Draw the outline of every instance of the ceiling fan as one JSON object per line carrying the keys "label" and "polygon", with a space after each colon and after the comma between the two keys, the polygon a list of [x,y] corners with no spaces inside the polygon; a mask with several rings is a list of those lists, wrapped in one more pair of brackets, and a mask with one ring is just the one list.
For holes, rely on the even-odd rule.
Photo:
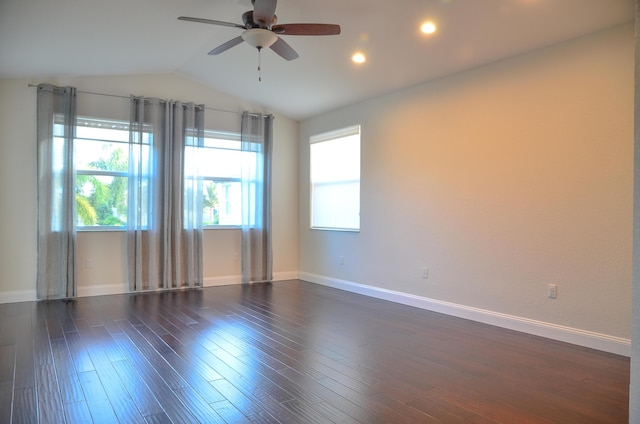
{"label": "ceiling fan", "polygon": [[181,16],[177,18],[180,20],[203,23],[237,28],[245,30],[241,35],[226,42],[210,51],[208,55],[217,55],[245,41],[260,51],[267,46],[283,58],[290,61],[299,57],[298,53],[279,36],[284,35],[298,35],[311,36],[340,34],[340,26],[332,24],[308,23],[278,24],[275,12],[277,0],[251,0],[255,10],[246,11],[242,16],[243,25],[215,20]]}

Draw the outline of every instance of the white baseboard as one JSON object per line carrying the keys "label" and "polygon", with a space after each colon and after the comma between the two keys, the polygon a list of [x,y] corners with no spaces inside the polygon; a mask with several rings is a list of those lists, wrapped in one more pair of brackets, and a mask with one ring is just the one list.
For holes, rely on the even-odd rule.
{"label": "white baseboard", "polygon": [[[98,296],[107,295],[131,293],[127,285],[116,284],[118,285],[108,285],[82,286],[78,287],[78,297]],[[241,284],[241,275],[233,275],[231,276],[208,277],[203,279],[203,287],[211,287],[231,285]],[[289,280],[298,278],[298,271],[292,271],[290,272],[286,272],[274,273],[274,281],[278,281]],[[35,291],[32,297],[34,298],[29,300],[35,300]]]}
{"label": "white baseboard", "polygon": [[240,275],[235,275],[231,276],[227,276],[211,277],[204,278],[203,283],[203,287],[211,287],[231,285],[239,284],[241,283],[241,279]]}
{"label": "white baseboard", "polygon": [[[241,275],[233,275],[231,276],[213,277],[205,278],[203,282],[203,287],[210,287],[230,285],[241,284]],[[297,271],[290,271],[286,272],[277,272],[273,274],[273,282],[278,281],[293,280],[298,279],[298,275],[299,275]]]}
{"label": "white baseboard", "polygon": [[36,301],[36,290],[24,290],[22,291],[8,291],[0,292],[0,304],[5,303],[14,303],[21,302]]}
{"label": "white baseboard", "polygon": [[277,272],[273,274],[273,281],[278,281],[295,280],[299,279],[299,272],[297,271],[289,271],[287,272]]}
{"label": "white baseboard", "polygon": [[631,353],[631,341],[627,339],[545,322],[530,319],[467,306],[428,298],[400,292],[307,273],[299,272],[299,278],[306,281],[351,292],[445,314],[539,336],[629,357]]}
{"label": "white baseboard", "polygon": [[[131,293],[127,284],[107,284],[103,285],[79,286],[77,290],[79,297],[84,297],[110,295]],[[0,291],[0,304],[5,303],[12,303],[32,301],[37,301],[36,290],[24,290],[22,291]],[[239,284],[241,284],[241,275],[231,275],[233,276],[209,277],[203,279],[203,287],[212,287]],[[298,271],[275,272],[273,281],[281,281],[298,279]]]}
{"label": "white baseboard", "polygon": [[[78,297],[99,296],[113,294],[120,294],[128,292],[128,287],[120,285],[98,285],[94,286],[84,286],[78,287]],[[0,292],[0,303],[9,303],[33,301],[37,301],[37,295],[35,290],[26,290],[24,291],[20,291]]]}

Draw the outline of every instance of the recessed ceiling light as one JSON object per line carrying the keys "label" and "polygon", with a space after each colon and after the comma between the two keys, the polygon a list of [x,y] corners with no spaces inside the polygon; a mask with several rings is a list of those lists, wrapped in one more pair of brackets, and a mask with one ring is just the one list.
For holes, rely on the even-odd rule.
{"label": "recessed ceiling light", "polygon": [[351,58],[354,63],[362,64],[362,63],[366,62],[366,58],[364,54],[361,52],[357,52]]}
{"label": "recessed ceiling light", "polygon": [[421,26],[421,31],[426,34],[432,34],[436,32],[436,25],[432,22],[429,21],[424,23]]}

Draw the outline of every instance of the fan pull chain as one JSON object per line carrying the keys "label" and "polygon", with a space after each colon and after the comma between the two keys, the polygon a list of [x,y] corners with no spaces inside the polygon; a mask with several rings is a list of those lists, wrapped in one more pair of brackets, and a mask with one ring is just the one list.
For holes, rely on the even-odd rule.
{"label": "fan pull chain", "polygon": [[261,50],[262,50],[259,46],[258,50],[259,54],[258,59],[258,74],[259,78],[258,79],[260,83],[262,81],[261,74]]}

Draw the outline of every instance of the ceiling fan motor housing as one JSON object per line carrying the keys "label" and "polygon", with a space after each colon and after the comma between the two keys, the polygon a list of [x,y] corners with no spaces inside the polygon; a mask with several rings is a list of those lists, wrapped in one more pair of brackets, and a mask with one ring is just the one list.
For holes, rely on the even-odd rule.
{"label": "ceiling fan motor housing", "polygon": [[256,28],[271,29],[271,27],[277,23],[277,16],[274,14],[272,19],[270,23],[262,22],[256,22],[254,19],[254,11],[246,11],[242,16],[242,20],[245,28],[249,29]]}

